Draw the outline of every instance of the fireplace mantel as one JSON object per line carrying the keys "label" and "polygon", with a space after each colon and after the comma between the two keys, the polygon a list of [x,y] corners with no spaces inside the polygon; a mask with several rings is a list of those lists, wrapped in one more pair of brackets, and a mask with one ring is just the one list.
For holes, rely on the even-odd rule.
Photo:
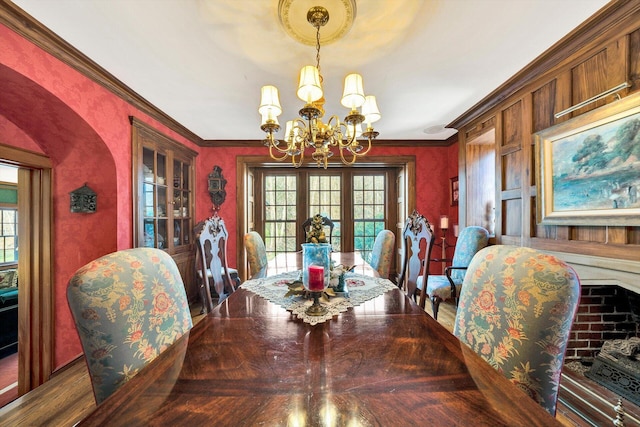
{"label": "fireplace mantel", "polygon": [[616,259],[560,252],[545,251],[563,260],[573,267],[579,276],[582,285],[596,285],[619,286],[634,292],[640,295],[640,261],[618,260]]}

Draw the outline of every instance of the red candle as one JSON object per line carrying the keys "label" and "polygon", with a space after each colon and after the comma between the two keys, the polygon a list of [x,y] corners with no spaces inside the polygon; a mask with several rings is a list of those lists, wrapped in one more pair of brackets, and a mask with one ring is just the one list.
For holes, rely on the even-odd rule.
{"label": "red candle", "polygon": [[308,284],[309,290],[314,291],[322,291],[324,288],[324,270],[323,266],[315,265],[311,265],[309,268],[309,275]]}

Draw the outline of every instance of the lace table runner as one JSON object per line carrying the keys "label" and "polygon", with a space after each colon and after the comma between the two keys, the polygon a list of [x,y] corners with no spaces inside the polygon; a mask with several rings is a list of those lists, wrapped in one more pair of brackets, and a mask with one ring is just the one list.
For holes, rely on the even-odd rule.
{"label": "lace table runner", "polygon": [[288,290],[288,284],[300,279],[301,271],[292,271],[264,278],[249,280],[240,285],[245,289],[251,291],[291,312],[306,323],[313,324],[322,323],[351,307],[355,307],[388,291],[397,287],[387,279],[370,277],[356,273],[346,273],[345,281],[349,294],[348,298],[338,296],[327,299],[323,297],[320,302],[328,308],[328,313],[322,316],[309,316],[304,312],[312,304],[312,300],[298,296],[284,297]]}

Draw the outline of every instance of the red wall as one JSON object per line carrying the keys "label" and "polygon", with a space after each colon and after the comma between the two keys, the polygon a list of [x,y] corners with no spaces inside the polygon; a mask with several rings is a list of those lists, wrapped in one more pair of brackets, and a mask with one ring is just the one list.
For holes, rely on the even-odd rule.
{"label": "red wall", "polygon": [[[62,366],[82,352],[66,300],[66,285],[72,274],[80,267],[93,259],[110,252],[132,247],[131,128],[128,117],[133,115],[193,149],[198,147],[143,114],[119,98],[6,28],[0,24],[0,91],[2,98],[0,105],[0,144],[10,145],[42,153],[51,158],[53,166],[54,281],[55,367]],[[69,207],[69,193],[87,183],[97,194],[98,211],[94,214],[71,214]]]}
{"label": "red wall", "polygon": [[[10,145],[47,155],[53,163],[54,239],[54,275],[55,367],[63,366],[82,352],[66,300],[67,281],[77,269],[93,259],[113,251],[132,247],[131,128],[128,117],[132,115],[200,153],[196,161],[196,221],[211,216],[211,205],[205,180],[215,164],[221,166],[227,182],[227,198],[219,214],[225,218],[231,238],[228,247],[230,262],[236,264],[236,208],[237,204],[236,155],[266,155],[265,148],[201,148],[162,125],[5,27],[0,25],[0,93],[0,145]],[[457,223],[457,210],[449,206],[449,178],[457,175],[457,144],[451,147],[417,148],[386,148],[374,146],[371,155],[416,155],[417,209],[438,227],[440,214],[448,213],[453,223]],[[69,193],[87,183],[98,195],[98,211],[94,214],[71,214],[69,208]]]}

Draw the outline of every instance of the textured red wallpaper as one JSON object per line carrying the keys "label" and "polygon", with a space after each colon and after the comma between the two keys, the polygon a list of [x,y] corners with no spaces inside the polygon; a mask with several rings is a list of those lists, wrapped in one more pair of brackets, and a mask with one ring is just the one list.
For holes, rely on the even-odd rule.
{"label": "textured red wallpaper", "polygon": [[[197,150],[196,146],[143,114],[116,96],[4,27],[0,26],[0,89],[3,98],[0,104],[0,143],[19,147],[45,154],[51,158],[53,166],[54,234],[54,268],[55,366],[62,366],[82,352],[66,301],[66,285],[72,274],[80,267],[93,259],[110,252],[132,247],[131,129],[128,117],[134,115],[175,139]],[[71,214],[69,207],[69,193],[87,183],[97,194],[98,211],[94,214]]]}

